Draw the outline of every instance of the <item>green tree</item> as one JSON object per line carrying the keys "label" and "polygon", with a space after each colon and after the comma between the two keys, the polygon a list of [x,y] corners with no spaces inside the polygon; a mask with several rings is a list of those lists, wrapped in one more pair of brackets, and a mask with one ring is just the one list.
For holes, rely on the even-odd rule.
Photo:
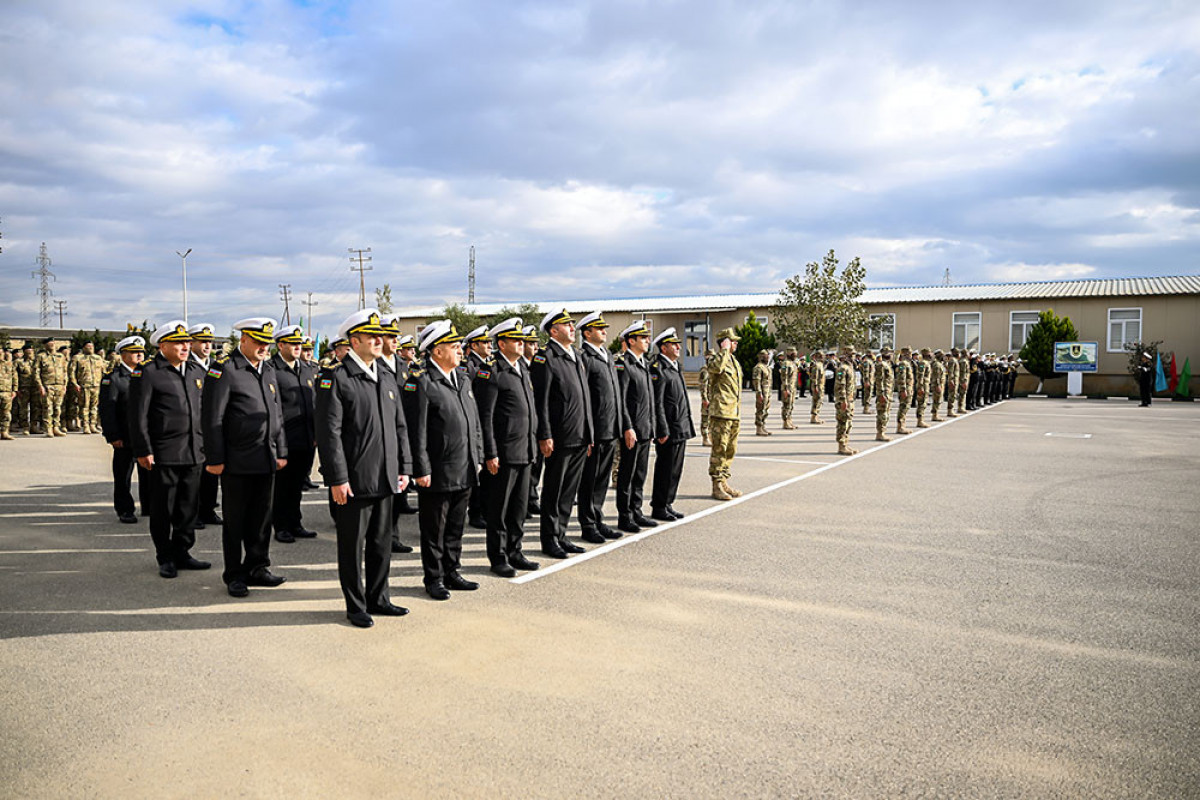
{"label": "green tree", "polygon": [[482,318],[471,311],[463,304],[451,303],[444,306],[440,312],[434,316],[426,319],[427,324],[443,319],[450,319],[460,334],[465,334],[484,322]]}
{"label": "green tree", "polygon": [[110,334],[103,334],[97,329],[92,333],[87,333],[81,329],[71,336],[70,344],[72,355],[81,352],[85,343],[90,342],[94,344],[96,352],[103,350],[110,353],[115,346],[117,339]]}
{"label": "green tree", "polygon": [[736,355],[742,367],[744,378],[748,381],[758,360],[758,353],[763,350],[773,350],[776,346],[776,337],[768,331],[751,311],[746,322],[741,326],[737,327],[735,331],[740,338]]}
{"label": "green tree", "polygon": [[780,340],[807,350],[825,349],[842,345],[866,346],[873,332],[882,326],[883,320],[872,321],[859,299],[865,289],[866,270],[857,256],[839,272],[835,252],[831,249],[819,263],[811,262],[806,265],[805,273],[788,279],[780,293],[774,313],[776,335]]}
{"label": "green tree", "polygon": [[[1069,317],[1058,317],[1051,308],[1039,313],[1039,321],[1030,329],[1024,345],[1019,354],[1026,369],[1043,381],[1056,375],[1053,369],[1054,343],[1058,341],[1078,341],[1078,333]],[[1037,391],[1041,391],[1040,384]]]}
{"label": "green tree", "polygon": [[375,289],[375,307],[383,314],[389,314],[394,310],[390,284],[386,283],[381,287]]}

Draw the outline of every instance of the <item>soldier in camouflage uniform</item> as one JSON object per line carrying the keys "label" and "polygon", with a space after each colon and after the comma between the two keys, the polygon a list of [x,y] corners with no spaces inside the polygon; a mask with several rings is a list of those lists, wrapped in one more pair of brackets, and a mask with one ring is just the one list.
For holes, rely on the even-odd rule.
{"label": "soldier in camouflage uniform", "polygon": [[958,414],[966,414],[966,396],[969,383],[971,368],[971,362],[969,357],[969,353],[965,348],[960,351],[960,356],[958,360],[959,369],[958,374],[958,385],[957,394]]}
{"label": "soldier in camouflage uniform", "polygon": [[818,349],[811,352],[808,370],[810,389],[812,398],[811,403],[810,424],[824,424],[819,417],[825,385],[825,366],[823,360],[823,355]]}
{"label": "soldier in camouflage uniform", "polygon": [[45,401],[42,410],[42,424],[45,436],[49,438],[67,435],[61,424],[62,405],[67,383],[68,362],[62,353],[54,351],[51,339],[47,338],[43,342],[46,346],[44,351],[38,354],[34,367],[34,379],[39,395]]}
{"label": "soldier in camouflage uniform", "polygon": [[766,425],[770,404],[770,392],[772,380],[771,369],[769,364],[770,354],[767,350],[761,350],[758,355],[758,363],[754,366],[752,374],[752,388],[755,393],[756,405],[755,422],[757,436],[771,436],[771,432],[766,429]]}
{"label": "soldier in camouflage uniform", "polygon": [[23,349],[22,358],[14,364],[18,379],[18,395],[16,405],[16,422],[26,436],[30,435],[34,431],[40,420],[40,397],[34,379],[34,358],[32,346],[27,343]]}
{"label": "soldier in camouflage uniform", "polygon": [[707,447],[711,445],[709,434],[709,397],[708,388],[709,384],[708,361],[714,354],[712,350],[705,350],[705,362],[699,370],[699,389],[701,404],[701,416],[700,427],[702,439],[702,445]]}
{"label": "soldier in camouflage uniform", "polygon": [[958,360],[958,349],[952,347],[944,361],[946,376],[946,390],[947,418],[956,418],[955,407],[956,402],[959,371]]}
{"label": "soldier in camouflage uniform", "polygon": [[740,398],[743,381],[743,373],[735,354],[739,338],[731,327],[719,332],[717,339],[719,349],[708,360],[709,377],[711,457],[709,470],[712,481],[712,498],[719,500],[730,500],[743,494],[729,486],[728,481],[731,474],[731,463],[736,453],[737,441],[740,425]]}
{"label": "soldier in camouflage uniform", "polygon": [[797,350],[793,347],[788,347],[785,353],[785,357],[779,362],[779,370],[781,397],[781,413],[782,429],[789,430],[795,428],[792,419],[800,368],[797,359]]}
{"label": "soldier in camouflage uniform", "polygon": [[932,379],[932,354],[929,348],[922,348],[918,358],[914,361],[915,371],[915,385],[914,389],[916,402],[917,428],[927,428],[931,426],[925,421],[925,414],[929,401]]}
{"label": "soldier in camouflage uniform", "polygon": [[864,414],[869,413],[875,372],[874,359],[872,355],[869,351],[862,354],[859,365],[859,371],[861,378],[861,394]]}
{"label": "soldier in camouflage uniform", "polygon": [[58,347],[58,352],[66,362],[66,381],[64,385],[63,397],[58,418],[55,424],[56,429],[65,431],[78,430],[77,417],[77,397],[71,385],[72,361],[72,352],[69,346]]}
{"label": "soldier in camouflage uniform", "polygon": [[105,371],[105,359],[94,352],[94,344],[89,342],[84,345],[83,350],[72,362],[72,379],[80,400],[79,404],[81,428],[85,434],[100,433],[98,410],[100,381]]}
{"label": "soldier in camouflage uniform", "polygon": [[932,408],[932,421],[942,421],[939,415],[939,407],[944,393],[946,374],[943,351],[938,349],[933,352],[934,359],[930,364],[930,385]]}
{"label": "soldier in camouflage uniform", "polygon": [[18,379],[11,353],[6,348],[0,351],[0,440],[12,440],[13,438],[9,432],[11,419],[12,405],[17,394],[18,384]]}
{"label": "soldier in camouflage uniform", "polygon": [[910,347],[902,347],[895,368],[895,383],[897,394],[897,419],[896,434],[907,434],[911,432],[906,426],[907,413],[912,402],[914,387],[914,378]]}
{"label": "soldier in camouflage uniform", "polygon": [[855,385],[854,348],[849,346],[843,349],[840,362],[835,369],[836,438],[839,455],[853,455],[858,451],[849,446],[849,437],[853,421],[855,406]]}
{"label": "soldier in camouflage uniform", "polygon": [[877,441],[891,441],[885,432],[889,417],[890,407],[894,384],[894,376],[891,362],[892,352],[890,348],[885,346],[881,349],[874,376],[874,389],[876,400]]}

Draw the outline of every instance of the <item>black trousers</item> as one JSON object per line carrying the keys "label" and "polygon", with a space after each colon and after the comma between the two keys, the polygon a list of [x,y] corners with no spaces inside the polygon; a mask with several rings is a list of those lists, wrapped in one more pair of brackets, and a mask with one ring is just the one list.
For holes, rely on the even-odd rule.
{"label": "black trousers", "polygon": [[149,472],[153,483],[149,528],[159,564],[175,561],[186,556],[195,543],[195,529],[202,464],[181,466],[155,464]]}
{"label": "black trousers", "polygon": [[1152,378],[1139,379],[1140,404],[1144,405],[1151,405],[1152,401]]}
{"label": "black trousers", "polygon": [[383,606],[389,602],[388,585],[391,558],[390,537],[390,525],[393,495],[381,497],[350,496],[345,505],[334,505],[339,580],[349,614],[364,611],[371,607]]}
{"label": "black trousers", "polygon": [[682,474],[687,440],[669,440],[664,443],[655,443],[656,460],[654,469],[651,505],[652,509],[661,510],[674,503]]}
{"label": "black trousers", "polygon": [[582,532],[596,532],[599,525],[603,523],[603,505],[611,482],[612,464],[618,443],[616,439],[597,442],[585,462],[577,497],[577,518]]}
{"label": "black trousers", "polygon": [[461,557],[463,531],[471,489],[465,488],[460,490],[439,492],[421,489],[418,513],[420,529],[421,559],[424,572],[424,583],[428,585],[459,569]]}
{"label": "black trousers", "polygon": [[112,470],[114,482],[113,498],[115,511],[119,515],[135,513],[135,506],[131,491],[131,480],[135,464],[138,472],[138,486],[140,510],[144,517],[152,509],[153,479],[148,471],[138,465],[131,447],[113,448]]}
{"label": "black trousers", "polygon": [[478,483],[471,491],[468,506],[468,519],[475,520],[486,518],[487,510],[489,506],[487,498],[488,488],[488,482],[492,475],[483,467],[478,474]]}
{"label": "black trousers", "polygon": [[390,519],[391,517],[391,540],[396,543],[401,543],[399,525],[399,520],[404,515],[401,510],[402,506],[402,502],[407,504],[410,489],[407,489],[403,492],[394,494],[391,506]]}
{"label": "black trousers", "polygon": [[488,559],[492,566],[507,564],[509,558],[521,553],[528,498],[528,487],[532,464],[514,465],[501,462],[496,476],[488,473],[486,546]]}
{"label": "black trousers", "polygon": [[544,459],[540,525],[540,538],[544,549],[556,548],[565,537],[573,505],[578,492],[587,455],[587,445],[580,445],[575,447],[556,446],[550,456]]}
{"label": "black trousers", "polygon": [[530,505],[539,502],[539,493],[538,488],[541,481],[544,465],[544,458],[539,450],[535,455],[535,459],[531,469],[528,496],[528,501]]}
{"label": "black trousers", "polygon": [[314,451],[290,449],[286,466],[275,474],[272,517],[274,531],[296,531],[302,527],[301,501],[305,483],[309,476],[314,458]]}
{"label": "black trousers", "polygon": [[648,470],[648,462],[651,439],[637,441],[632,449],[623,449],[618,467],[616,503],[619,519],[623,521],[630,520],[634,514],[642,514],[644,486]]}
{"label": "black trousers", "polygon": [[220,476],[224,502],[224,520],[222,535],[225,568],[222,577],[227,584],[234,580],[246,580],[253,572],[269,567],[270,524],[272,513],[273,492],[275,473],[251,474],[232,474],[225,472]]}
{"label": "black trousers", "polygon": [[218,503],[218,489],[220,482],[219,476],[210,473],[203,469],[201,472],[198,508],[199,520],[211,519],[215,514]]}

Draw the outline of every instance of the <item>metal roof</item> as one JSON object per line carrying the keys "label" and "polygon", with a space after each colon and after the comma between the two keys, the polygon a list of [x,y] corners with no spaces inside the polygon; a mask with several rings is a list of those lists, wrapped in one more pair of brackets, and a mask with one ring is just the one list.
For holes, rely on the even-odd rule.
{"label": "metal roof", "polygon": [[[875,305],[904,303],[1131,296],[1200,294],[1200,275],[1134,278],[1088,279],[1056,281],[935,286],[867,288],[861,299],[864,304]],[[584,300],[539,301],[537,306],[546,310],[563,307],[574,313],[585,313],[598,309],[609,312],[657,313],[674,313],[692,311],[710,312],[737,309],[767,309],[776,304],[778,292],[751,293],[632,298],[611,298]],[[406,307],[395,312],[403,317],[426,317],[438,314],[443,307]],[[518,304],[518,302],[477,304],[470,307],[474,313],[487,316]]]}

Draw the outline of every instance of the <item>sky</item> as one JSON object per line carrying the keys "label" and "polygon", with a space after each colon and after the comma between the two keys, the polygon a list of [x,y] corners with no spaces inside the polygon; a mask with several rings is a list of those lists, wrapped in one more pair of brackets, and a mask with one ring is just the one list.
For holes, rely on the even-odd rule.
{"label": "sky", "polygon": [[51,261],[53,300],[66,300],[66,328],[110,328],[183,316],[181,252],[187,250],[188,320],[226,326],[243,316],[283,316],[280,284],[290,284],[294,323],[312,292],[314,330],[330,332],[357,307],[359,282],[348,250],[371,247],[366,292],[389,283],[397,308],[466,301],[468,248],[475,247],[477,302],[513,302],[775,290],[832,248],[842,260],[861,257],[869,286],[925,285],[970,283],[1199,273],[1200,262],[1200,4],[1193,2],[813,2],[613,0],[591,2],[175,0],[6,0],[0,38],[0,324],[39,324],[37,260],[43,241]]}

